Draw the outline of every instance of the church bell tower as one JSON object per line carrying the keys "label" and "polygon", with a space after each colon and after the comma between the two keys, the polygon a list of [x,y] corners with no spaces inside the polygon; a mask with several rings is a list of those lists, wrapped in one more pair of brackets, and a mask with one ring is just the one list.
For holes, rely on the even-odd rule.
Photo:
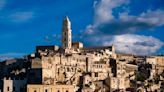
{"label": "church bell tower", "polygon": [[62,31],[62,48],[67,49],[71,49],[72,45],[72,36],[71,23],[68,17],[69,16],[66,16],[63,22]]}

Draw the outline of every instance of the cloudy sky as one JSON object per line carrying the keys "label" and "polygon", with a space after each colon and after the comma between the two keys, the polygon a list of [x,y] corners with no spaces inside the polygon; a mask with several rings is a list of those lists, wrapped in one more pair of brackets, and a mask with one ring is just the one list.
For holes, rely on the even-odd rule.
{"label": "cloudy sky", "polygon": [[159,54],[164,53],[164,0],[0,0],[0,53],[0,57],[14,57],[21,56],[27,54],[33,53],[35,50],[35,46],[40,45],[54,45],[52,44],[60,45],[62,21],[65,16],[68,15],[70,19],[72,24],[73,36],[73,41],[82,41],[86,46],[105,45],[110,45],[114,44],[116,46],[117,52],[124,53],[131,53],[140,55],[144,55]]}

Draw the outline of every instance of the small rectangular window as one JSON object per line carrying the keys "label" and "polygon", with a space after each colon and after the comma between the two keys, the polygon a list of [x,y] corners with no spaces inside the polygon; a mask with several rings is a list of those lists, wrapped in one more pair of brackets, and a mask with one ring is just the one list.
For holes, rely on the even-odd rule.
{"label": "small rectangular window", "polygon": [[45,89],[45,92],[48,92],[48,89]]}
{"label": "small rectangular window", "polygon": [[7,91],[10,91],[10,89],[11,88],[7,87]]}
{"label": "small rectangular window", "polygon": [[98,73],[95,73],[95,77],[98,77]]}
{"label": "small rectangular window", "polygon": [[13,91],[15,91],[15,87],[13,87]]}

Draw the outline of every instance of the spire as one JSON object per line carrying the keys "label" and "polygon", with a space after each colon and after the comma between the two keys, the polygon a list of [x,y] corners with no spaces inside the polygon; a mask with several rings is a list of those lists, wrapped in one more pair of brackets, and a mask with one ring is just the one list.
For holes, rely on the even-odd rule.
{"label": "spire", "polygon": [[67,21],[68,23],[69,19],[67,15],[64,20],[65,21]]}
{"label": "spire", "polygon": [[64,19],[63,23],[62,32],[62,47],[65,48],[69,48],[70,49],[72,45],[72,36],[71,23],[67,15]]}
{"label": "spire", "polygon": [[71,29],[71,23],[67,15],[64,19],[63,23],[63,27],[64,25],[67,29]]}

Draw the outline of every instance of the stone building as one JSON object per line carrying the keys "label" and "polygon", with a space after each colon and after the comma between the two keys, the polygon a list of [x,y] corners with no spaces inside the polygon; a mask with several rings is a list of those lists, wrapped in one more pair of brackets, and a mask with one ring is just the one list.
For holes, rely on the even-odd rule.
{"label": "stone building", "polygon": [[156,59],[155,57],[146,57],[146,63],[152,64],[155,65],[157,64]]}
{"label": "stone building", "polygon": [[161,66],[164,66],[164,62],[163,64],[164,60],[164,56],[154,56],[156,59],[156,63]]}
{"label": "stone building", "polygon": [[164,70],[164,62],[163,64],[164,60],[164,56],[151,56],[150,58],[150,56],[146,58],[146,62],[152,65],[152,68],[151,75],[161,74]]}
{"label": "stone building", "polygon": [[37,84],[39,85],[27,85],[27,92],[75,92],[74,89],[75,91],[75,86],[71,85],[41,85]]}
{"label": "stone building", "polygon": [[3,91],[1,92],[25,92],[26,91],[27,79],[18,79],[20,80],[13,79],[7,78],[9,79],[4,78],[3,83]]}

